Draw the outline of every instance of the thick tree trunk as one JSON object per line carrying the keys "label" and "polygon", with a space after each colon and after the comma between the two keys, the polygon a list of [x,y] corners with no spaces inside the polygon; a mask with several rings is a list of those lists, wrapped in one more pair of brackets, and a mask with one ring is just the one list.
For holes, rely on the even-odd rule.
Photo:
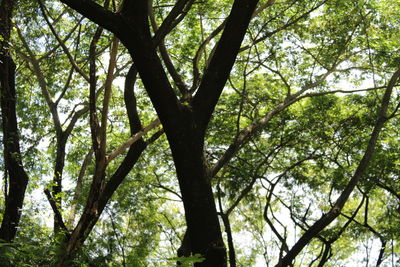
{"label": "thick tree trunk", "polygon": [[28,177],[22,165],[19,142],[18,129],[16,113],[15,71],[15,65],[9,52],[9,43],[11,24],[11,17],[14,1],[10,0],[2,0],[0,8],[0,36],[3,38],[0,41],[0,85],[1,109],[3,133],[4,156],[5,170],[9,184],[8,192],[6,192],[5,207],[2,223],[0,229],[0,239],[10,243],[15,237],[20,218],[25,192],[28,181]]}
{"label": "thick tree trunk", "polygon": [[167,134],[171,148],[184,204],[185,214],[190,243],[190,249],[193,254],[201,254],[205,259],[203,262],[195,264],[195,266],[226,266],[226,251],[223,240],[211,185],[209,177],[210,173],[204,157],[203,136],[196,133],[196,127],[191,119],[188,124],[183,124],[181,128],[176,130],[172,136]]}

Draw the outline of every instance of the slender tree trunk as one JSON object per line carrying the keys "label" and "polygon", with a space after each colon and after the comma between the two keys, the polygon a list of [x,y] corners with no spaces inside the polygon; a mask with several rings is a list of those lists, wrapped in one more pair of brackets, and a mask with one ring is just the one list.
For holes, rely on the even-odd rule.
{"label": "slender tree trunk", "polygon": [[[78,223],[65,243],[64,253],[58,262],[56,266],[68,266],[68,262],[73,258],[77,251],[87,238],[113,194],[131,170],[139,158],[142,152],[146,149],[147,145],[156,140],[161,135],[161,131],[145,142],[142,138],[138,139],[130,146],[126,156],[118,168],[101,190],[94,197],[92,189],[88,197],[87,203]],[[136,99],[134,93],[134,86],[137,73],[133,64],[128,73],[125,81],[124,96],[124,100],[127,111],[131,133],[133,135],[139,133],[142,129],[142,125],[140,121],[136,106]]]}
{"label": "slender tree trunk", "polygon": [[77,181],[72,202],[71,213],[70,218],[69,216],[67,224],[70,228],[74,227],[77,214],[77,209],[78,203],[81,198],[83,186],[83,179],[85,175],[86,171],[91,160],[93,155],[93,150],[91,149],[85,157],[82,163],[82,165],[80,171],[78,175]]}
{"label": "slender tree trunk", "polygon": [[69,262],[75,255],[77,251],[84,242],[97,222],[99,218],[111,197],[130,171],[139,158],[141,154],[147,146],[146,142],[140,140],[131,146],[125,158],[119,167],[104,187],[100,192],[100,196],[96,199],[90,196],[78,223],[65,243],[64,255],[61,256],[56,266],[68,266]]}
{"label": "slender tree trunk", "polygon": [[[65,163],[65,153],[67,138],[64,133],[57,134],[57,139],[56,158],[54,172],[52,192],[56,204],[59,211],[62,212],[62,200],[61,196],[62,190],[62,175]],[[54,233],[57,234],[62,230],[62,225],[63,223],[59,221],[58,217],[54,213]]]}
{"label": "slender tree trunk", "polygon": [[5,171],[9,186],[5,201],[5,209],[0,229],[0,239],[10,243],[14,239],[20,219],[26,187],[28,182],[28,177],[22,165],[19,142],[18,129],[16,113],[15,67],[15,64],[9,52],[9,46],[12,10],[15,2],[11,0],[2,0],[0,7],[0,36],[3,38],[0,41],[0,86],[1,108],[3,135],[4,155]]}

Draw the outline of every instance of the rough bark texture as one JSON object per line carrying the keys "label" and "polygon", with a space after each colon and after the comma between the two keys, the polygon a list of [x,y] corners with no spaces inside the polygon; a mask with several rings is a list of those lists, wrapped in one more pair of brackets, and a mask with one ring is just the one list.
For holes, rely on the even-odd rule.
{"label": "rough bark texture", "polygon": [[0,5],[0,35],[2,38],[0,41],[0,83],[1,109],[3,133],[4,158],[6,178],[9,185],[5,201],[5,209],[2,222],[0,229],[0,239],[10,243],[15,237],[21,214],[21,210],[28,181],[28,177],[22,165],[19,142],[18,129],[16,111],[15,65],[11,57],[9,50],[9,46],[12,10],[15,2],[11,0],[3,0]]}

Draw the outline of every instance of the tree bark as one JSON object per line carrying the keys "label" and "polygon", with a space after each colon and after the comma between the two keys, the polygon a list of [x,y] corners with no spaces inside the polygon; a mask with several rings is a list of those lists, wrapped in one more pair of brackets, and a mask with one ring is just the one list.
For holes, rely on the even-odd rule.
{"label": "tree bark", "polygon": [[23,202],[28,181],[28,176],[23,167],[21,158],[16,110],[15,65],[9,51],[9,46],[11,26],[11,19],[14,2],[13,0],[2,0],[0,7],[0,36],[3,38],[0,41],[0,81],[1,85],[0,89],[3,138],[4,153],[5,171],[9,186],[5,201],[5,209],[0,229],[0,239],[6,242],[10,242],[14,239],[20,219]]}
{"label": "tree bark", "polygon": [[72,259],[79,248],[84,242],[97,222],[112,195],[128,174],[146,147],[147,145],[144,141],[140,140],[138,142],[132,145],[120,166],[100,193],[100,197],[96,198],[90,197],[81,216],[77,225],[72,232],[65,244],[64,252],[57,264],[57,266],[69,266],[70,260]]}
{"label": "tree bark", "polygon": [[204,156],[202,137],[194,134],[193,127],[185,126],[191,122],[186,123],[179,130],[180,134],[171,138],[170,145],[175,164],[185,210],[185,216],[187,224],[187,229],[190,239],[190,247],[193,254],[200,254],[206,259],[201,263],[194,264],[196,266],[226,266],[226,251],[223,240],[212,190],[209,177],[210,173],[205,161]]}
{"label": "tree bark", "polygon": [[[52,191],[52,196],[54,200],[58,210],[61,211],[62,209],[62,200],[61,196],[62,190],[62,176],[65,163],[65,156],[66,144],[68,136],[67,136],[62,132],[57,132],[57,139],[56,158],[55,162],[53,182]],[[54,213],[54,232],[57,236],[57,234],[63,231],[63,222],[58,215]]]}

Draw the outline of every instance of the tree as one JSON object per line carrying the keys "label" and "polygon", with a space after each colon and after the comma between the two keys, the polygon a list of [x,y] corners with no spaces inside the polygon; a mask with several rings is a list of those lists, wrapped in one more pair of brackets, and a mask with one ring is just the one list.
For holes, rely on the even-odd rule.
{"label": "tree", "polygon": [[4,154],[4,174],[6,183],[4,192],[5,196],[5,208],[0,229],[0,238],[6,242],[10,242],[14,239],[21,215],[20,210],[22,209],[25,192],[29,178],[22,164],[19,139],[19,135],[16,111],[15,64],[11,56],[10,49],[10,38],[12,13],[15,5],[15,1],[2,1],[0,5],[0,19],[1,23],[0,30],[0,48],[1,100],[2,121]]}
{"label": "tree", "polygon": [[[27,163],[42,153],[50,156],[45,161],[51,168],[38,161],[29,165],[30,172],[52,176],[45,192],[54,214],[54,262],[61,266],[82,262],[96,264],[149,265],[152,258],[165,259],[165,265],[193,263],[197,266],[227,266],[225,241],[231,266],[256,264],[262,254],[266,263],[281,266],[311,264],[344,264],[360,251],[361,243],[367,248],[364,264],[376,259],[376,264],[396,259],[397,247],[396,226],[399,219],[394,210],[399,200],[395,180],[398,171],[388,155],[397,159],[396,145],[398,64],[395,54],[397,44],[396,21],[388,10],[396,10],[399,5],[392,1],[252,1],[231,1],[197,2],[189,0],[169,1],[82,1],[64,0],[33,3],[32,20],[22,19],[27,12],[22,5],[17,16],[12,49],[19,67],[17,79],[22,101],[17,105],[23,131],[30,128],[23,111],[40,111],[35,120],[43,126],[33,128],[32,132],[50,139],[48,152],[29,139],[22,140],[36,149],[35,153],[22,152],[22,157]],[[25,90],[33,75],[38,86],[32,95]],[[380,250],[371,258],[371,242],[380,242]],[[185,222],[173,214],[181,214],[179,206],[182,202]],[[28,243],[23,230],[16,242]],[[352,247],[354,254],[341,251],[345,244]],[[29,100],[33,96],[39,99],[35,106]],[[385,201],[391,205],[386,209],[379,209]],[[80,15],[63,6],[60,1],[77,11]],[[249,243],[238,242],[238,238],[250,239]],[[163,130],[154,129],[161,122]]]}
{"label": "tree", "polygon": [[[72,7],[114,33],[128,49],[140,74],[142,80],[156,110],[167,136],[173,156],[183,199],[188,230],[190,240],[191,252],[201,254],[205,256],[204,264],[211,266],[222,266],[226,264],[225,252],[210,182],[209,171],[204,160],[204,135],[212,113],[228,77],[252,15],[258,1],[235,1],[222,34],[210,63],[210,68],[205,72],[196,94],[188,106],[180,103],[166,75],[156,51],[156,46],[160,37],[154,37],[156,45],[148,45],[153,43],[147,16],[148,12],[148,6],[146,2],[138,3],[124,2],[118,15],[112,13],[93,2],[63,1]],[[190,1],[182,1],[184,6]],[[162,25],[160,29],[167,27]]]}

